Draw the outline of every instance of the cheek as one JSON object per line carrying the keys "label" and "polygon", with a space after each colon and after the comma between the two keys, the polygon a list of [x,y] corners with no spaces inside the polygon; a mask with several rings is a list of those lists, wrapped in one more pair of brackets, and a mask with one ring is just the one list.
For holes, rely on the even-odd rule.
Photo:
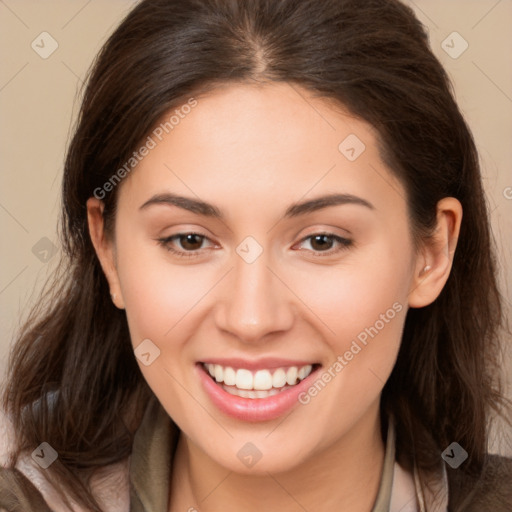
{"label": "cheek", "polygon": [[349,256],[338,265],[321,267],[311,270],[298,273],[295,269],[289,270],[286,279],[293,284],[294,290],[304,303],[316,316],[318,325],[323,324],[323,330],[338,354],[349,349],[351,341],[359,336],[363,343],[368,330],[374,332],[375,328],[386,337],[400,338],[402,318],[398,313],[406,308],[409,287],[412,253],[407,250],[398,250],[391,244],[376,243],[362,251]]}
{"label": "cheek", "polygon": [[160,346],[177,339],[176,333],[179,332],[179,338],[187,339],[184,330],[190,325],[189,317],[193,314],[194,306],[198,304],[212,286],[211,279],[211,271],[205,266],[180,266],[171,264],[165,249],[133,241],[129,241],[119,244],[118,270],[132,342],[135,346],[147,337]]}
{"label": "cheek", "polygon": [[[303,272],[301,278],[294,281],[297,294],[315,315],[313,321],[324,334],[324,341],[328,346],[329,360],[324,361],[323,379],[304,398],[304,403],[322,393],[320,401],[323,405],[319,412],[343,422],[343,416],[348,410],[363,409],[377,398],[390,374],[395,363],[400,344],[407,308],[412,252],[405,247],[397,248],[392,244],[380,243],[339,265],[309,273]],[[332,392],[323,393],[324,387],[329,387]]]}
{"label": "cheek", "polygon": [[[213,286],[214,282],[211,269],[199,266],[179,266],[170,264],[165,249],[156,248],[130,242],[119,248],[118,270],[132,345],[135,349],[145,340],[149,339],[158,348],[157,357],[146,366],[141,358],[138,363],[145,380],[173,418],[180,419],[190,408],[190,398],[182,386],[189,388],[191,375],[184,371],[188,367],[191,357],[188,340],[193,337],[198,325],[197,315],[201,312],[201,301]],[[156,350],[151,346],[151,352]]]}

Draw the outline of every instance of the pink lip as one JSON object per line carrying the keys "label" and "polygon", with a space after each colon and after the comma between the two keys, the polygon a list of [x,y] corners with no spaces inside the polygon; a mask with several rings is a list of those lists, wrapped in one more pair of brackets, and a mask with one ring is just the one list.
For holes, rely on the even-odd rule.
{"label": "pink lip", "polygon": [[270,358],[263,358],[259,360],[247,360],[240,358],[216,358],[214,359],[207,359],[200,361],[206,364],[217,364],[226,367],[231,367],[237,369],[245,369],[253,371],[264,369],[271,369],[283,367],[284,368],[295,366],[299,368],[313,363],[310,361],[300,361],[288,359]]}
{"label": "pink lip", "polygon": [[[281,392],[276,395],[260,399],[252,399],[235,396],[227,392],[219,385],[214,380],[206,371],[201,363],[195,364],[202,385],[213,404],[223,413],[237,419],[250,422],[267,421],[275,419],[281,416],[299,404],[298,397],[300,393],[305,391],[310,385],[311,379],[317,372],[318,368],[298,384]],[[298,366],[305,366],[301,362]],[[243,365],[240,367],[250,369]],[[295,366],[295,363],[289,366]],[[230,360],[232,364],[234,360]]]}

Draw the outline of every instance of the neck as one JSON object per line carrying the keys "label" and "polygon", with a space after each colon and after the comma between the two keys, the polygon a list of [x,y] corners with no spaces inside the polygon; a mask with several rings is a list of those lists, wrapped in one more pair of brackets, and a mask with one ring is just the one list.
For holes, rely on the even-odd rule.
{"label": "neck", "polygon": [[301,510],[314,510],[318,512],[371,512],[378,492],[385,451],[380,429],[378,402],[351,430],[326,449],[313,455],[300,465],[284,472],[257,476],[234,473],[219,465],[181,433],[174,459],[170,492],[170,512],[181,510],[208,512],[222,510],[226,512],[238,511],[255,512],[264,509],[286,512]]}

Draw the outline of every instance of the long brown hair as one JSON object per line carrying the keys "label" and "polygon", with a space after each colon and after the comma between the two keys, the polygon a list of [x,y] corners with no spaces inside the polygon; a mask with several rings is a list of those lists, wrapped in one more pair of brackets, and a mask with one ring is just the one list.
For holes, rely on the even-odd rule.
{"label": "long brown hair", "polygon": [[[134,428],[151,393],[134,359],[125,313],[112,304],[107,283],[91,243],[87,228],[86,201],[126,162],[166,112],[199,93],[227,83],[255,81],[293,83],[346,108],[378,129],[383,158],[406,188],[411,224],[418,239],[429,234],[434,226],[437,201],[449,195],[462,202],[464,217],[449,281],[433,305],[408,311],[398,361],[383,391],[381,406],[395,415],[397,427],[397,458],[404,466],[429,468],[439,462],[440,453],[455,440],[470,454],[462,470],[479,474],[486,458],[490,412],[500,410],[505,402],[501,392],[499,374],[499,337],[504,321],[488,218],[475,143],[455,101],[446,72],[430,50],[426,32],[410,8],[394,0],[143,0],[132,10],[102,48],[89,76],[77,125],[68,150],[63,179],[61,236],[66,256],[37,307],[30,313],[11,353],[9,383],[2,399],[14,422],[18,444],[15,457],[47,440],[60,456],[45,473],[91,510],[101,511],[87,487],[93,470],[125,458],[131,451]],[[119,186],[104,196],[106,222],[111,229]]]}

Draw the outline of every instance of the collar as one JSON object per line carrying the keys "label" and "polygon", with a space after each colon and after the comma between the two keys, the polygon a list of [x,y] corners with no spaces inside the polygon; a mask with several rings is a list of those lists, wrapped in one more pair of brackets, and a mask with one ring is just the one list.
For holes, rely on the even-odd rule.
{"label": "collar", "polygon": [[[168,506],[169,485],[171,474],[172,461],[176,448],[180,431],[157,400],[150,401],[134,438],[133,448],[130,460],[130,512],[167,512]],[[441,462],[437,471],[426,474],[415,467],[412,475],[404,471],[395,460],[395,429],[393,416],[389,415],[383,468],[377,496],[371,512],[447,512],[448,488],[445,466]]]}
{"label": "collar", "polygon": [[134,437],[132,453],[130,459],[130,512],[167,512],[168,508],[169,485],[171,473],[171,465],[179,435],[179,430],[158,401],[153,398],[148,405],[141,423]]}
{"label": "collar", "polygon": [[439,463],[434,471],[428,472],[420,469],[415,465],[413,474],[415,487],[419,508],[419,512],[448,512],[449,493],[447,472],[446,467],[441,457]]}
{"label": "collar", "polygon": [[379,488],[376,500],[372,509],[372,512],[389,512],[392,493],[395,461],[395,433],[394,422],[391,416],[389,416],[388,420],[385,452],[383,466]]}

